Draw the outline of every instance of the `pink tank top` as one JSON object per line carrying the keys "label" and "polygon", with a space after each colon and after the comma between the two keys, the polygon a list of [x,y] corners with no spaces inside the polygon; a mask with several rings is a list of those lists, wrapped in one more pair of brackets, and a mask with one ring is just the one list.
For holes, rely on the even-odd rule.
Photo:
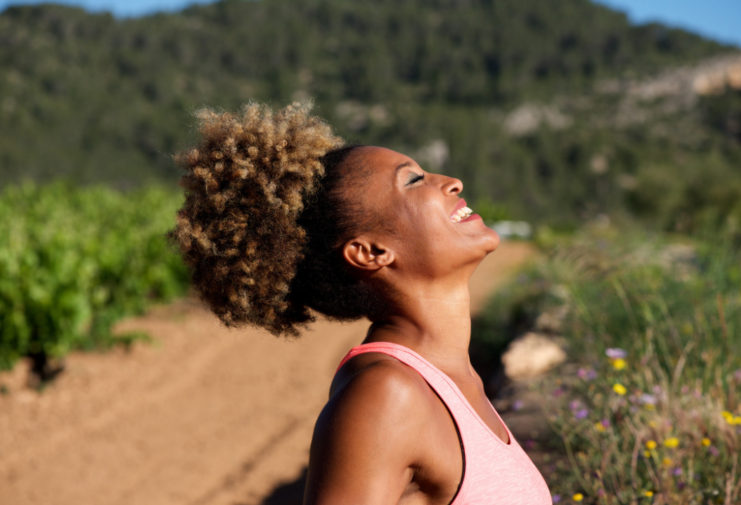
{"label": "pink tank top", "polygon": [[456,385],[451,379],[415,352],[401,345],[385,342],[360,345],[351,349],[339,365],[338,370],[350,359],[360,354],[374,352],[389,355],[417,371],[444,402],[456,423],[461,439],[464,461],[464,475],[457,494],[450,505],[552,505],[552,500],[548,487],[540,473],[493,408],[495,413],[505,427],[511,444],[505,444],[497,435],[493,433],[476,412]]}

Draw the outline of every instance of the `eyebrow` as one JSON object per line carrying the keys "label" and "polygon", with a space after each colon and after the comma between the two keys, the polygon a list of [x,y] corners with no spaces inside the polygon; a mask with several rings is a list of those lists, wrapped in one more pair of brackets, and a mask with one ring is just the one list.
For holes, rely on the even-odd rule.
{"label": "eyebrow", "polygon": [[409,161],[405,161],[396,167],[395,171],[396,175],[401,169],[412,165],[413,164]]}

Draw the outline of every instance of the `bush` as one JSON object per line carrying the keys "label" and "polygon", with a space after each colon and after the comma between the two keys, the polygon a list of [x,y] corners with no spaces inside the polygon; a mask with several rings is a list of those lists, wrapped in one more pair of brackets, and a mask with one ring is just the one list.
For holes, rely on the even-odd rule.
{"label": "bush", "polygon": [[741,446],[741,410],[736,392],[741,380],[741,252],[730,240],[715,238],[679,243],[656,237],[611,231],[587,233],[555,241],[548,249],[548,259],[532,266],[518,278],[511,299],[502,299],[495,328],[505,328],[507,323],[522,317],[522,307],[560,317],[559,332],[566,341],[570,361],[540,383],[549,420],[563,441],[569,464],[552,467],[546,477],[553,493],[562,501],[607,504],[662,503],[739,503],[741,499],[741,469],[737,457]]}
{"label": "bush", "polygon": [[21,357],[30,356],[43,364],[48,357],[61,357],[73,349],[107,346],[130,337],[112,337],[110,330],[112,323],[124,316],[141,312],[150,302],[170,299],[185,292],[188,281],[187,271],[165,240],[164,233],[173,226],[175,213],[181,202],[180,195],[157,188],[121,193],[102,187],[77,189],[62,182],[42,187],[28,184],[6,188],[0,195],[0,236],[5,237],[0,247],[0,368],[8,369]]}

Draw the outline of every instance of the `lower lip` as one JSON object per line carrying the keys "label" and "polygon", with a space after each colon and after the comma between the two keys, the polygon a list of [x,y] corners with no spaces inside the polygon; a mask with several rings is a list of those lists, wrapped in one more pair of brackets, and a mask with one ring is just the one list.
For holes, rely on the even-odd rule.
{"label": "lower lip", "polygon": [[472,214],[472,215],[460,221],[460,223],[468,222],[476,220],[482,220],[482,218],[477,214]]}

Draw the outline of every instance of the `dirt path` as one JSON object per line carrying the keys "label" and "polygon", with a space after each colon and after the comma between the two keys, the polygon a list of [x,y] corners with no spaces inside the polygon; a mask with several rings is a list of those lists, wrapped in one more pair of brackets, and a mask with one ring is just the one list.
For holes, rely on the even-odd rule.
{"label": "dirt path", "polygon": [[[257,330],[228,331],[194,301],[184,301],[154,310],[145,317],[121,323],[121,330],[144,329],[155,339],[154,345],[137,345],[129,352],[120,351],[104,354],[76,354],[67,359],[67,371],[41,394],[22,388],[24,367],[0,375],[0,380],[11,392],[0,396],[0,505],[244,505],[261,503],[283,484],[296,481],[306,464],[314,421],[326,400],[329,383],[336,366],[348,349],[362,340],[368,323],[338,324],[318,323],[298,341],[283,341]],[[471,285],[475,311],[508,273],[530,255],[531,249],[527,244],[508,242],[486,260],[477,271]]]}

